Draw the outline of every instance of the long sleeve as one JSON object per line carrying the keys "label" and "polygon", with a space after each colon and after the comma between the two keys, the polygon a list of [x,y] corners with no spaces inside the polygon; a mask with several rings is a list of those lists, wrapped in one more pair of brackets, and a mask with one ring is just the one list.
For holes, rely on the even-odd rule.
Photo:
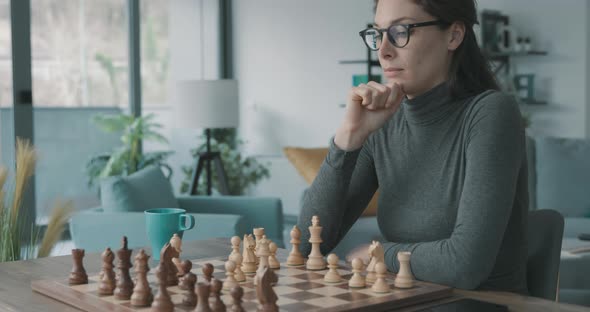
{"label": "long sleeve", "polygon": [[311,224],[311,218],[315,215],[319,216],[322,228],[322,244],[320,245],[322,253],[326,254],[334,248],[359,217],[377,189],[377,180],[370,149],[372,145],[369,138],[361,149],[353,151],[343,151],[337,147],[332,139],[330,143],[329,152],[312,184],[306,191],[302,200],[302,209],[299,216],[298,226],[302,233],[300,250],[304,256],[308,255],[311,249],[309,242],[309,233],[308,228]]}
{"label": "long sleeve", "polygon": [[472,113],[473,118],[467,123],[465,147],[465,178],[459,200],[456,221],[449,238],[434,241],[410,243],[404,242],[391,242],[383,244],[386,251],[386,263],[391,271],[398,272],[397,251],[412,251],[411,268],[414,275],[419,279],[466,289],[474,289],[489,278],[504,240],[511,240],[505,236],[510,217],[522,213],[517,210],[525,205],[516,202],[519,196],[515,196],[519,174],[522,174],[523,162],[525,166],[525,137],[519,110],[517,105],[511,98],[494,96],[484,105],[478,105]]}

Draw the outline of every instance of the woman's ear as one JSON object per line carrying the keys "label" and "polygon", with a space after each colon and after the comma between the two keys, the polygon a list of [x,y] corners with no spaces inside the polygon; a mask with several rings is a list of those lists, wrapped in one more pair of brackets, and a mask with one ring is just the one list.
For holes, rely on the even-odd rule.
{"label": "woman's ear", "polygon": [[456,50],[459,47],[463,40],[465,35],[465,31],[466,31],[464,23],[460,22],[454,22],[450,27],[449,29],[450,33],[448,45],[448,50],[452,51]]}

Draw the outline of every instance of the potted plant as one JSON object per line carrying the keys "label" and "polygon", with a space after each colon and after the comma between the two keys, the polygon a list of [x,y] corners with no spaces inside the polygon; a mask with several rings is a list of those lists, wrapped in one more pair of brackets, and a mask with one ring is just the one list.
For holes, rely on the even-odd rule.
{"label": "potted plant", "polygon": [[28,219],[21,211],[23,197],[30,177],[33,175],[36,161],[36,152],[29,142],[17,139],[16,150],[16,170],[13,181],[10,181],[7,168],[0,165],[0,262],[23,260],[48,256],[53,247],[61,237],[65,227],[73,210],[72,202],[59,202],[54,206],[47,228],[43,231],[33,222],[27,225]]}
{"label": "potted plant", "polygon": [[[229,195],[244,195],[249,188],[255,185],[263,179],[270,176],[268,168],[264,165],[260,163],[253,157],[247,157],[241,154],[238,148],[245,143],[237,137],[236,129],[232,128],[225,129],[211,129],[211,150],[219,151],[227,178]],[[189,166],[183,166],[182,170],[185,176],[180,189],[181,193],[187,193],[191,182],[192,175],[194,169],[194,163]],[[204,172],[203,178],[200,179],[197,188],[199,194],[206,194],[206,172]],[[198,158],[199,153],[206,150],[206,144],[204,143],[196,149],[191,149],[191,154],[194,159]],[[212,174],[212,179],[213,189],[218,183],[217,172],[213,169]],[[204,140],[205,134],[200,137]]]}
{"label": "potted plant", "polygon": [[86,164],[86,172],[88,176],[88,183],[89,187],[93,186],[98,179],[110,176],[128,175],[151,165],[156,165],[165,168],[168,173],[167,175],[169,179],[173,171],[165,162],[166,159],[173,151],[165,151],[143,152],[139,149],[141,141],[152,141],[160,143],[168,144],[168,140],[161,134],[157,131],[163,127],[154,121],[155,116],[152,113],[145,116],[137,117],[130,115],[121,114],[117,115],[107,115],[101,114],[93,117],[93,121],[102,131],[109,132],[122,133],[121,138],[122,145],[110,153],[93,156]]}

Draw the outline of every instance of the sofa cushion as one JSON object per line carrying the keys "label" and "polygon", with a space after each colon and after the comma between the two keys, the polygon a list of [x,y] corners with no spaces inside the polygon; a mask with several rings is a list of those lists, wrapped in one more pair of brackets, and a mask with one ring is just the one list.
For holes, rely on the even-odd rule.
{"label": "sofa cushion", "polygon": [[590,141],[581,139],[541,138],[536,138],[535,146],[536,170],[536,181],[537,209],[554,209],[558,211],[565,217],[590,217],[590,193],[588,189],[590,181]]}
{"label": "sofa cushion", "polygon": [[101,180],[101,206],[105,212],[142,211],[154,208],[178,208],[178,202],[175,197],[171,184],[163,174],[159,167],[152,166],[143,169],[128,176],[123,176],[109,177]]}
{"label": "sofa cushion", "polygon": [[[299,174],[305,179],[307,183],[311,184],[317,175],[322,164],[328,153],[328,148],[311,148],[289,147],[284,147],[283,151],[287,158],[296,169]],[[375,216],[377,211],[379,191],[377,191],[367,206],[362,215],[365,216]]]}

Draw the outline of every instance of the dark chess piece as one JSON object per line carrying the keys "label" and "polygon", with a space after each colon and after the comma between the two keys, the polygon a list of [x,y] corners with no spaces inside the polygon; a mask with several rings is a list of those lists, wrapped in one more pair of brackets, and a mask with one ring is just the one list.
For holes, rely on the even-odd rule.
{"label": "dark chess piece", "polygon": [[212,264],[210,263],[205,263],[202,268],[202,270],[205,280],[209,283],[211,282],[213,271],[214,273],[214,268]]}
{"label": "dark chess piece", "polygon": [[173,262],[172,259],[177,258],[179,258],[180,254],[180,251],[176,249],[176,247],[172,244],[175,240],[175,239],[179,237],[175,233],[173,237],[170,241],[171,246],[170,251],[170,259],[167,261],[168,269],[167,285],[170,286],[175,286],[179,284],[178,271],[176,266]]}
{"label": "dark chess piece", "polygon": [[197,276],[189,270],[189,272],[184,275],[181,280],[180,285],[183,285],[187,291],[184,296],[182,302],[184,306],[194,307],[197,303],[198,298],[195,292],[195,284],[197,280]]}
{"label": "dark chess piece", "polygon": [[212,312],[212,311],[209,305],[209,301],[208,299],[210,295],[210,287],[209,283],[198,282],[196,287],[196,291],[198,298],[196,307],[193,312]]}
{"label": "dark chess piece", "polygon": [[147,279],[147,272],[149,272],[149,267],[148,263],[149,255],[148,256],[142,248],[139,253],[135,257],[135,262],[136,284],[133,290],[133,294],[131,296],[131,305],[135,307],[143,307],[148,306],[152,303],[153,297],[152,293],[151,288]]}
{"label": "dark chess piece", "polygon": [[99,295],[104,296],[108,295],[112,295],[116,285],[115,277],[115,273],[113,269],[113,265],[114,255],[109,247],[101,254],[102,260],[102,268],[99,288],[98,291]]}
{"label": "dark chess piece", "polygon": [[217,279],[213,279],[210,286],[211,288],[211,293],[213,296],[213,302],[211,305],[211,310],[214,312],[224,312],[226,311],[226,307],[220,297],[221,295],[222,286],[222,282],[221,281]]}
{"label": "dark chess piece", "polygon": [[128,248],[128,243],[127,238],[125,235],[122,240],[122,249],[117,250],[117,254],[118,262],[117,267],[119,270],[118,280],[116,286],[114,294],[116,299],[122,300],[126,300],[130,299],[133,291],[134,285],[131,279],[129,271],[132,266],[130,259],[131,258],[132,250]]}
{"label": "dark chess piece", "polygon": [[[187,286],[188,286],[187,282],[185,281],[185,277],[186,277],[188,273],[190,273],[196,277],[196,275],[191,273],[192,266],[192,262],[189,260],[185,260],[181,262],[178,260],[175,264],[178,270],[179,281],[178,288],[184,290],[188,290]],[[193,283],[193,284],[197,281],[193,282]]]}
{"label": "dark chess piece", "polygon": [[256,280],[256,293],[260,304],[257,311],[266,312],[278,312],[278,307],[276,303],[278,298],[272,287],[272,284],[276,284],[278,281],[278,277],[270,267],[265,266],[260,269],[255,278]]}
{"label": "dark chess piece", "polygon": [[160,255],[160,261],[158,266],[156,269],[156,274],[158,285],[158,292],[153,301],[151,307],[153,311],[163,312],[172,311],[174,310],[174,306],[170,296],[167,290],[168,266],[168,262],[171,261],[170,256],[171,245],[168,242],[162,249]]}
{"label": "dark chess piece", "polygon": [[70,273],[69,280],[69,284],[71,285],[88,284],[88,277],[83,265],[83,258],[85,254],[85,249],[72,249],[73,267]]}
{"label": "dark chess piece", "polygon": [[242,299],[244,292],[242,287],[238,285],[231,289],[230,294],[231,295],[233,299],[233,303],[230,309],[230,312],[245,312],[244,308],[242,306]]}

